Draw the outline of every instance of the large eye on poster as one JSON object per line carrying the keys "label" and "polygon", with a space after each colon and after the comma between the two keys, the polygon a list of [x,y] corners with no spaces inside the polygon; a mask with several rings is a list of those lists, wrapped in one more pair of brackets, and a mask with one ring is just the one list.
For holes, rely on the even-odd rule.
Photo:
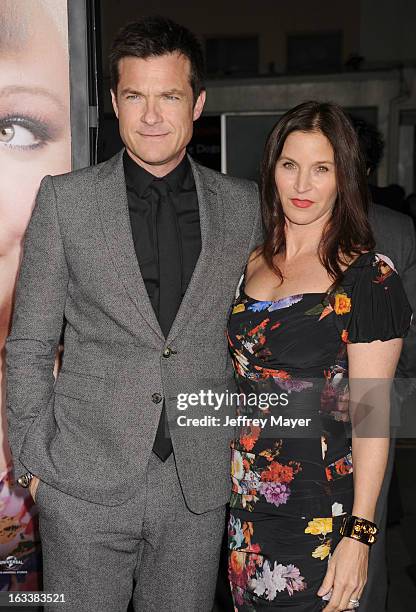
{"label": "large eye on poster", "polygon": [[4,379],[4,344],[9,331],[15,283],[21,257],[22,241],[33,207],[35,198],[41,179],[47,174],[59,174],[71,171],[71,136],[67,0],[1,0],[0,5],[0,268],[0,371],[1,391],[0,504],[0,589],[4,591],[37,590],[41,588],[40,570],[41,560],[37,523],[36,509],[27,490],[13,486],[12,463],[7,438]]}

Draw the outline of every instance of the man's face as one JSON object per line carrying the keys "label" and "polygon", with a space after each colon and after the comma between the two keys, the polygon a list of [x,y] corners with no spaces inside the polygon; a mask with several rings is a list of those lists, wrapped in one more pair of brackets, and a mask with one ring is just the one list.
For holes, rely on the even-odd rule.
{"label": "man's face", "polygon": [[190,83],[190,61],[183,54],[174,53],[148,58],[125,57],[119,61],[119,80],[116,92],[111,92],[114,111],[119,120],[120,135],[130,156],[139,164],[154,175],[163,176],[175,168],[185,154],[186,147],[192,137],[193,123],[201,114],[205,100],[205,92],[201,92],[194,105],[193,92]]}

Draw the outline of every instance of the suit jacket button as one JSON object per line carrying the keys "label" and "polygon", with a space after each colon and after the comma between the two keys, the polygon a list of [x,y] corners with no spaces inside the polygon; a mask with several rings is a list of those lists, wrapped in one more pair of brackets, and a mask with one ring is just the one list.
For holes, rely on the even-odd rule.
{"label": "suit jacket button", "polygon": [[163,357],[168,358],[171,356],[172,352],[172,351],[170,347],[166,347],[163,352]]}
{"label": "suit jacket button", "polygon": [[162,395],[159,393],[153,393],[152,396],[152,401],[155,403],[160,403],[162,400]]}

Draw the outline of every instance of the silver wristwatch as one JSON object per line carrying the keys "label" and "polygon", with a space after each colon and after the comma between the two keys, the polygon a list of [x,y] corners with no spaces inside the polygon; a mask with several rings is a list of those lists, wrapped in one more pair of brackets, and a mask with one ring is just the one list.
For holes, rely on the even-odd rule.
{"label": "silver wristwatch", "polygon": [[28,488],[30,483],[34,476],[32,473],[28,472],[24,474],[17,479],[18,484],[24,488]]}

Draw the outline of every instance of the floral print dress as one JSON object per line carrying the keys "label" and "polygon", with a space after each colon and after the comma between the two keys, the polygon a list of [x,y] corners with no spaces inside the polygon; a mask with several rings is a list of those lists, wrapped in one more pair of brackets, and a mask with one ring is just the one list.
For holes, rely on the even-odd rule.
{"label": "floral print dress", "polygon": [[[258,301],[245,294],[244,274],[238,286],[228,325],[228,336],[240,397],[237,413],[240,426],[232,443],[232,491],[228,531],[229,577],[236,612],[254,612],[258,610],[313,612],[323,609],[327,602],[315,595],[326,573],[328,559],[340,538],[338,531],[343,514],[351,512],[353,501],[353,461],[349,435],[347,343],[366,342],[404,337],[410,324],[411,311],[399,277],[390,258],[371,252],[361,254],[345,272],[342,284],[330,293],[308,293],[290,296],[274,301]],[[248,402],[254,396],[257,402]]]}

